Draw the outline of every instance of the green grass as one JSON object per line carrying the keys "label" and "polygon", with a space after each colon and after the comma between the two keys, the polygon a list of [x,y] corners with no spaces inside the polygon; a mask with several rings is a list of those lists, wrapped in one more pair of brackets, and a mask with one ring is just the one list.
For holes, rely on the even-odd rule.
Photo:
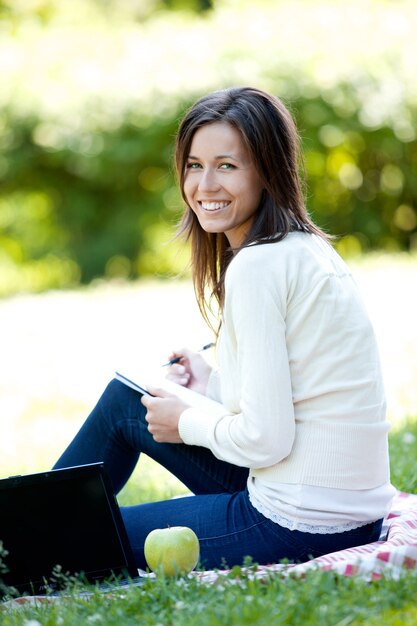
{"label": "green grass", "polygon": [[350,579],[328,573],[314,572],[303,579],[275,577],[267,584],[240,575],[238,585],[231,575],[219,585],[204,585],[195,580],[146,582],[144,586],[106,595],[97,592],[88,599],[84,599],[76,591],[59,604],[22,609],[4,614],[0,619],[3,626],[27,625],[28,620],[37,620],[42,626],[61,624],[70,625],[102,624],[118,626],[140,625],[210,626],[225,625],[242,626],[268,626],[272,624],[299,625],[343,626],[361,624],[389,625],[417,623],[417,614],[415,603],[416,579],[409,573],[399,581],[389,579],[368,583],[358,579]]}
{"label": "green grass", "polygon": [[[371,582],[347,578],[327,572],[312,572],[301,579],[291,577],[284,579],[277,575],[267,583],[251,579],[237,567],[231,574],[211,586],[192,579],[146,581],[142,587],[118,590],[105,594],[94,591],[90,598],[83,598],[79,587],[74,587],[60,603],[0,612],[0,624],[6,626],[37,626],[36,622],[43,626],[68,625],[84,626],[89,624],[122,626],[137,625],[207,626],[286,625],[354,626],[365,624],[369,626],[391,626],[417,624],[417,610],[415,602],[417,587],[417,573],[405,571],[400,581],[387,578]],[[398,488],[410,492],[417,492],[417,419],[411,419],[392,431],[390,438],[392,481]],[[167,487],[165,479],[152,481],[147,496],[153,500],[177,493],[174,483]],[[137,495],[134,480],[131,492],[125,491],[121,499],[128,502]],[[150,464],[148,469],[151,474],[154,468]]]}
{"label": "green grass", "polygon": [[412,493],[417,493],[417,417],[406,421],[402,425],[395,428],[391,433],[389,438],[390,446],[391,474],[391,482],[400,490]]}

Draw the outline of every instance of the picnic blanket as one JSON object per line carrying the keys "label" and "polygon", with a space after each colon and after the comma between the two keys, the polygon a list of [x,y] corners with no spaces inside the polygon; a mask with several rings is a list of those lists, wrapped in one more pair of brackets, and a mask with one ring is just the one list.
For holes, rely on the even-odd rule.
{"label": "picnic blanket", "polygon": [[[390,512],[384,520],[379,541],[370,544],[331,553],[301,564],[274,564],[246,569],[246,575],[266,582],[270,576],[280,575],[284,577],[291,574],[302,576],[313,570],[332,571],[345,576],[357,576],[369,580],[377,580],[385,574],[397,578],[406,570],[417,570],[417,494],[411,494],[398,491],[394,498]],[[3,603],[2,607],[18,607],[23,604],[59,601],[59,596],[25,596]],[[230,570],[214,570],[202,572],[193,572],[189,576],[196,577],[203,582],[209,584],[225,579]],[[143,573],[148,576],[155,575]]]}

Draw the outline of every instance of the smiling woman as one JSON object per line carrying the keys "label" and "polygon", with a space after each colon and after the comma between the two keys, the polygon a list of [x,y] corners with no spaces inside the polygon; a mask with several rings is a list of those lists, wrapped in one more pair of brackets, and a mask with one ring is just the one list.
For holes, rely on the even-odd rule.
{"label": "smiling woman", "polygon": [[[177,135],[176,148],[176,166],[182,195],[186,205],[180,229],[192,242],[192,261],[197,299],[204,318],[208,321],[206,302],[207,286],[221,305],[224,297],[224,280],[226,269],[231,259],[240,247],[262,241],[277,241],[293,230],[301,230],[316,234],[326,239],[326,235],[312,222],[306,210],[299,171],[302,160],[298,134],[292,116],[281,101],[267,93],[253,88],[222,90],[208,95],[195,104],[184,118]],[[226,199],[216,195],[224,185],[223,193],[236,194],[234,206],[219,207],[209,221],[208,209],[213,209],[209,202],[203,210],[202,201]],[[196,179],[203,188],[195,189]],[[225,181],[231,179],[231,189]],[[217,260],[213,264],[213,252]],[[220,222],[224,216],[226,223]],[[233,220],[227,225],[227,219]]]}
{"label": "smiling woman", "polygon": [[212,297],[216,299],[221,313],[217,335],[218,369],[212,369],[200,354],[181,347],[171,353],[170,380],[220,402],[217,411],[191,407],[178,395],[154,388],[144,396],[114,379],[75,438],[54,467],[103,461],[108,468],[116,494],[124,486],[143,452],[172,472],[196,495],[192,497],[121,508],[138,567],[145,568],[144,541],[152,529],[170,526],[189,526],[199,538],[203,568],[240,565],[246,556],[263,565],[284,559],[298,561],[377,540],[395,490],[390,485],[385,400],[377,346],[372,328],[350,270],[329,243],[329,238],[312,222],[305,207],[299,173],[299,139],[291,116],[279,98],[253,88],[232,88],[204,96],[185,116],[177,134],[176,165],[185,208],[180,230],[191,241],[193,280],[201,311],[205,317]]}

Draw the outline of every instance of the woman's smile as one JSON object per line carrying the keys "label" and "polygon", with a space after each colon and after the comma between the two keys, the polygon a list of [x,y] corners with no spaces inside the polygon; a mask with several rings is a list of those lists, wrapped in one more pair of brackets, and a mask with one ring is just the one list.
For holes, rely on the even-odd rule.
{"label": "woman's smile", "polygon": [[229,201],[199,201],[199,203],[203,210],[212,212],[215,211],[226,208],[230,203]]}

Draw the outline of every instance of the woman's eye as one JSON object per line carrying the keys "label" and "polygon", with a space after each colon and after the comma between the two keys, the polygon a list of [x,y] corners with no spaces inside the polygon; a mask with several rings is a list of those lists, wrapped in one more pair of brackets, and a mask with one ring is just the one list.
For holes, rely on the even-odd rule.
{"label": "woman's eye", "polygon": [[194,162],[189,162],[191,163],[187,163],[187,169],[198,169],[202,166],[198,163]]}
{"label": "woman's eye", "polygon": [[220,169],[227,170],[235,169],[235,166],[233,164],[229,163],[224,163],[220,164]]}

